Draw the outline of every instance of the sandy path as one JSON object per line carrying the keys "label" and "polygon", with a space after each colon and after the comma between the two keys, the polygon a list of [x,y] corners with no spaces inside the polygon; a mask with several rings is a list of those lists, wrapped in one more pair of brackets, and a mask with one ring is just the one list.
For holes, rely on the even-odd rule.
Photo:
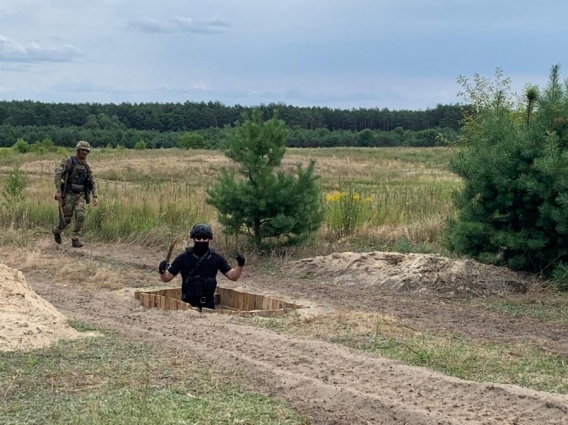
{"label": "sandy path", "polygon": [[125,300],[109,292],[98,292],[90,294],[48,282],[39,275],[31,274],[26,277],[33,289],[69,317],[107,328],[129,337],[185,351],[211,364],[217,370],[242,370],[247,388],[278,398],[311,417],[313,424],[568,424],[568,397],[527,390],[520,387],[467,382],[420,368],[407,366],[372,354],[358,352],[342,346],[318,341],[304,340],[246,324],[223,316],[203,315],[198,317],[193,313],[145,310],[134,300]]}

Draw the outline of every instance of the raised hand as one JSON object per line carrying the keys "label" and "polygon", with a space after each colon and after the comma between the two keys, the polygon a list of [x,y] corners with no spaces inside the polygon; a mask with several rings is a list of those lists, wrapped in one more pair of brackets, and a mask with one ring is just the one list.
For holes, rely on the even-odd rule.
{"label": "raised hand", "polygon": [[159,272],[160,274],[164,274],[167,269],[169,268],[170,264],[169,264],[164,260],[165,261],[161,261],[159,265]]}

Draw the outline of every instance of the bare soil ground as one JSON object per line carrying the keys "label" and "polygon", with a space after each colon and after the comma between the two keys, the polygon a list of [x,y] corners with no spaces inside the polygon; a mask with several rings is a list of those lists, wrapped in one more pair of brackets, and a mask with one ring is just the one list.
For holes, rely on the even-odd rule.
{"label": "bare soil ground", "polygon": [[[247,388],[282,400],[306,415],[317,424],[568,424],[568,396],[533,391],[516,386],[464,381],[422,368],[410,366],[369,353],[361,352],[336,344],[297,337],[256,326],[253,321],[218,315],[144,309],[132,296],[133,289],[96,290],[64,278],[53,278],[51,273],[37,269],[26,273],[26,280],[33,290],[70,318],[115,331],[132,338],[185,352],[206,362],[217,372],[241,370]],[[540,284],[505,270],[465,261],[454,261],[435,256],[376,253],[363,254],[343,253],[303,260],[285,265],[280,272],[249,264],[238,284],[219,277],[220,285],[265,294],[310,306],[301,313],[309,315],[338,311],[377,312],[402,320],[410,326],[425,330],[452,332],[469,339],[531,344],[568,357],[568,330],[551,326],[528,318],[516,318],[485,310],[460,301],[467,297],[524,296]],[[162,255],[140,247],[112,245],[97,245],[75,250],[62,246],[52,255],[75,258],[80,256],[109,263],[119,270],[154,270]],[[53,251],[53,246],[43,242],[38,249]],[[142,286],[159,285],[156,272],[156,280]],[[141,286],[139,279],[130,286]]]}

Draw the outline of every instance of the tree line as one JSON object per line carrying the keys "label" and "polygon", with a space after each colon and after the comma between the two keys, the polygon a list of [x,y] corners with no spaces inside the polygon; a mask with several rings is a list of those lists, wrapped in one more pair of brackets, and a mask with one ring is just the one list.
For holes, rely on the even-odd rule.
{"label": "tree line", "polygon": [[[243,117],[243,114],[250,115],[255,107],[247,107],[239,105],[228,106],[218,102],[150,103],[127,103],[113,104],[85,103],[78,104],[68,103],[47,103],[32,101],[0,101],[0,125],[44,127],[48,126],[63,127],[84,127],[90,129],[124,129],[164,132],[196,131],[216,127],[232,126]],[[330,131],[340,130],[358,132],[365,130],[389,132],[397,128],[414,131],[442,128],[459,129],[462,115],[462,107],[458,105],[441,105],[423,110],[390,110],[386,108],[333,109],[326,107],[298,107],[281,103],[273,103],[259,106],[263,119],[269,119],[275,110],[288,127],[307,130],[326,129]]]}
{"label": "tree line", "polygon": [[[80,140],[87,140],[94,148],[103,147],[115,148],[120,146],[129,149],[142,145],[148,149],[171,148],[176,147],[188,149],[192,148],[219,149],[234,135],[235,127],[219,128],[215,127],[191,132],[177,131],[160,132],[155,130],[115,129],[104,129],[69,126],[65,127],[47,126],[13,126],[4,124],[0,126],[0,147],[11,147],[19,141],[23,141],[30,145],[48,140],[51,145],[72,148]],[[451,129],[432,129],[417,131],[405,130],[399,127],[392,131],[373,131],[368,129],[358,132],[343,130],[330,131],[324,128],[313,130],[294,128],[287,128],[286,146],[291,147],[391,147],[395,146],[424,147],[440,146],[457,139],[457,132]]]}

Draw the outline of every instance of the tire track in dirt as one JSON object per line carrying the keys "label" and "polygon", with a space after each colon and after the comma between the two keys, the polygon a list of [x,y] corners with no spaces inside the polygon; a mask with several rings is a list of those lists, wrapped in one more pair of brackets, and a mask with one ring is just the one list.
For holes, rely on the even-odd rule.
{"label": "tire track in dirt", "polygon": [[144,309],[134,300],[124,300],[109,292],[86,293],[45,281],[40,275],[30,274],[27,278],[32,288],[70,318],[106,328],[131,338],[186,352],[212,365],[215,370],[241,370],[246,388],[283,400],[292,407],[310,416],[314,424],[449,424],[566,424],[568,415],[568,397],[529,390],[516,386],[481,384],[460,380],[421,368],[409,366],[371,354],[358,352],[342,346],[320,341],[302,340],[295,337],[252,326],[243,321],[210,314],[200,315],[194,312],[176,312]]}

